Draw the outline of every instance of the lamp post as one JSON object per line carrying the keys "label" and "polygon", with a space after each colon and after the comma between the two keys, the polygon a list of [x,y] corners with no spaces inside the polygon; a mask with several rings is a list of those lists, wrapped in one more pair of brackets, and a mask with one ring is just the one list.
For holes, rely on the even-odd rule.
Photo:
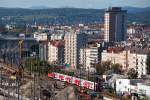
{"label": "lamp post", "polygon": [[[33,71],[33,73],[32,75],[32,70],[33,70],[32,67],[32,61],[31,63],[31,67],[30,65],[31,69],[30,67],[31,71],[32,76],[33,75],[33,100],[35,100],[35,75]],[[34,58],[35,56],[36,58],[36,52],[32,52],[32,54],[30,56]],[[31,83],[31,94],[32,92],[32,81]]]}
{"label": "lamp post", "polygon": [[0,78],[1,80],[0,83],[2,89],[2,66],[0,64]]}
{"label": "lamp post", "polygon": [[97,59],[95,59],[94,62],[94,91],[96,91],[95,86],[96,88],[95,80],[96,82],[96,69]]}
{"label": "lamp post", "polygon": [[89,79],[89,66],[88,68],[88,81]]}

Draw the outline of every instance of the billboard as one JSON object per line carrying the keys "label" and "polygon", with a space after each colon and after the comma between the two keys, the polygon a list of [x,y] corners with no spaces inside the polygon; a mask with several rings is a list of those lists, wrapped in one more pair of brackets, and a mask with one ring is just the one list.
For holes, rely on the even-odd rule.
{"label": "billboard", "polygon": [[[78,78],[63,74],[52,72],[53,73],[48,73],[48,77],[51,78],[52,78],[62,81],[66,82],[79,86],[89,89],[94,90],[94,82],[82,79]],[[96,82],[95,85],[96,87]]]}

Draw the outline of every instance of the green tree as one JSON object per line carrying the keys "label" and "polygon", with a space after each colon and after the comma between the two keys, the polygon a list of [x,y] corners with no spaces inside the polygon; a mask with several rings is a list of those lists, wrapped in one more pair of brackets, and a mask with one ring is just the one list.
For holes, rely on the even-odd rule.
{"label": "green tree", "polygon": [[25,67],[28,71],[32,73],[33,72],[35,72],[41,74],[47,74],[49,67],[48,69],[49,65],[46,61],[42,61],[38,58],[30,58],[28,59],[27,59],[25,63]]}
{"label": "green tree", "polygon": [[111,64],[111,62],[109,61],[105,61],[107,62],[98,63],[96,66],[97,73],[101,75],[103,74],[108,70],[110,70]]}
{"label": "green tree", "polygon": [[127,71],[128,78],[132,79],[136,79],[138,77],[138,73],[137,72],[134,68],[130,68],[128,72]]}
{"label": "green tree", "polygon": [[150,75],[150,53],[148,53],[146,62],[147,68],[146,67],[147,70],[147,74]]}
{"label": "green tree", "polygon": [[122,65],[121,65],[117,63],[118,64],[113,64],[111,65],[111,69],[112,69],[114,73],[119,74],[123,73],[122,72]]}

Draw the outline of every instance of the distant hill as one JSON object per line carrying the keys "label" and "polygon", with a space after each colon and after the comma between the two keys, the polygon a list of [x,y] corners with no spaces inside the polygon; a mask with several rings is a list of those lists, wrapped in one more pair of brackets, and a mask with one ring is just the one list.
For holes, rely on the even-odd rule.
{"label": "distant hill", "polygon": [[28,9],[49,9],[49,7],[43,6],[33,6]]}
{"label": "distant hill", "polygon": [[[103,22],[104,10],[105,9],[89,9],[71,8],[52,8],[38,7],[36,8],[34,7],[29,9],[17,8],[0,8],[0,17],[2,20],[0,21],[1,23],[5,23],[14,22],[20,24],[29,23],[33,23],[36,21],[37,23],[56,24],[68,24],[89,23],[99,23]],[[141,23],[150,23],[150,7],[144,8],[125,7],[124,7],[123,9],[127,9],[128,11],[128,21],[130,22],[135,21]],[[8,16],[9,16],[9,18],[5,17]]]}
{"label": "distant hill", "polygon": [[143,12],[150,11],[150,7],[141,8],[133,7],[124,7],[122,8],[126,10],[130,13],[136,13]]}
{"label": "distant hill", "polygon": [[143,8],[129,7],[125,7],[122,9],[126,9],[128,12],[128,19],[130,22],[133,21],[141,23],[149,23],[150,25],[150,7]]}

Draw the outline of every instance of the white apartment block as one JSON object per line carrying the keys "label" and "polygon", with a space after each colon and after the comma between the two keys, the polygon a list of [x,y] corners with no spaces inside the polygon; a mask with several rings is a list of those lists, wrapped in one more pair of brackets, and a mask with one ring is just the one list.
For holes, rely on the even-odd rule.
{"label": "white apartment block", "polygon": [[123,93],[131,94],[132,93],[140,95],[146,95],[149,99],[148,100],[150,99],[150,83],[148,82],[143,81],[145,80],[137,79],[117,79],[116,82],[116,93],[119,94],[125,94]]}
{"label": "white apartment block", "polygon": [[64,42],[63,41],[59,41],[55,40],[56,41],[50,41],[48,44],[48,62],[52,64],[63,64],[64,62]]}
{"label": "white apartment block", "polygon": [[66,33],[64,38],[65,42],[65,63],[70,65],[71,69],[77,69],[78,66],[79,68],[79,62],[80,52],[80,48],[85,47],[86,43],[86,34],[84,33],[78,32],[80,31],[75,31],[71,30],[71,31]]}
{"label": "white apartment block", "polygon": [[43,41],[47,40],[47,33],[40,33],[36,32],[33,34],[33,38],[34,38],[38,41]]}
{"label": "white apartment block", "polygon": [[99,47],[88,47],[80,49],[80,64],[84,66],[83,67],[87,70],[92,70],[94,68],[95,70],[95,64],[98,62],[99,58]]}
{"label": "white apartment block", "polygon": [[144,75],[148,74],[147,73],[147,68],[146,70],[147,64],[146,66],[147,55],[145,54],[137,54],[137,59],[138,57],[137,62],[137,71],[139,75],[139,76]]}
{"label": "white apartment block", "polygon": [[52,34],[51,36],[51,40],[63,40],[64,38],[64,34],[60,33],[62,34]]}
{"label": "white apartment block", "polygon": [[146,64],[147,54],[133,53],[132,54],[129,50],[125,50],[120,52],[114,53],[116,52],[107,52],[105,49],[102,53],[102,62],[107,61],[111,61],[111,63],[116,64],[116,63],[121,64],[123,68],[121,69],[127,72],[130,68],[134,68],[138,73],[139,77],[142,75],[146,75],[147,71],[146,70],[147,65]]}

